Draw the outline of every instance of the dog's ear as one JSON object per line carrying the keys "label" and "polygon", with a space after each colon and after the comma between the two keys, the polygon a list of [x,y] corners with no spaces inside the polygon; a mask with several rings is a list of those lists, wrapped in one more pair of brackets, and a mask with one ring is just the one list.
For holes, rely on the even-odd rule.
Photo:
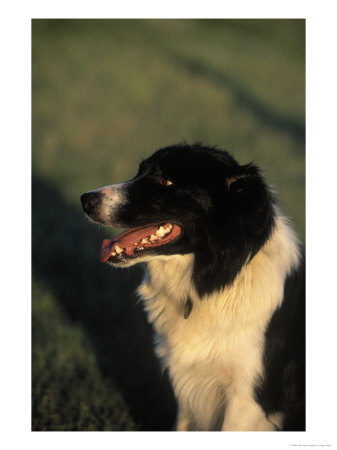
{"label": "dog's ear", "polygon": [[259,170],[257,167],[250,163],[249,165],[240,166],[238,171],[234,174],[230,176],[226,177],[226,187],[229,192],[234,193],[248,194],[252,192],[252,187],[255,192],[255,188],[261,184],[262,179],[260,175]]}
{"label": "dog's ear", "polygon": [[239,184],[238,182],[247,176],[245,175],[233,175],[235,176],[227,177],[226,180],[226,186],[228,191],[235,192],[242,192],[244,189],[244,182],[241,181]]}
{"label": "dog's ear", "polygon": [[237,213],[241,219],[241,223],[245,223],[253,234],[258,235],[264,231],[270,222],[273,213],[271,208],[272,202],[272,196],[269,188],[260,173],[259,168],[250,163],[244,166],[240,166],[237,172],[226,178],[226,188],[231,197],[232,202],[231,204],[233,208]]}

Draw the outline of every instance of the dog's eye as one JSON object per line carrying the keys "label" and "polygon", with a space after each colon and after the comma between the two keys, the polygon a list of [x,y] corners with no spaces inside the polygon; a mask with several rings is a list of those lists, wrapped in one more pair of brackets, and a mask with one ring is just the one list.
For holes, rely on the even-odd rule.
{"label": "dog's eye", "polygon": [[173,183],[169,180],[163,177],[162,176],[159,180],[159,182],[161,185],[168,186],[172,185]]}

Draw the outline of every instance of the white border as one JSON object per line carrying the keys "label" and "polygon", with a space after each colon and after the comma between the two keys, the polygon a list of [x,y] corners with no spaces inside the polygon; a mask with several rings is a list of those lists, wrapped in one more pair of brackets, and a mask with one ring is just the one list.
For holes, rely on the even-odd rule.
{"label": "white border", "polygon": [[[337,48],[336,2],[327,0],[318,2],[287,0],[281,2],[238,0],[231,2],[209,1],[171,2],[166,9],[159,2],[135,1],[116,2],[110,1],[52,2],[27,1],[14,1],[1,8],[1,83],[2,91],[1,112],[2,134],[1,163],[2,227],[1,240],[3,271],[0,332],[1,336],[0,447],[6,450],[112,449],[151,448],[167,449],[189,447],[220,449],[287,449],[292,444],[312,446],[336,445],[336,334],[336,258],[328,255],[336,255],[336,193],[336,162]],[[168,433],[30,432],[30,265],[30,19],[44,17],[116,18],[306,18],[307,24],[307,266],[308,281],[307,285],[308,363],[307,370],[308,392],[308,431],[304,433]]]}

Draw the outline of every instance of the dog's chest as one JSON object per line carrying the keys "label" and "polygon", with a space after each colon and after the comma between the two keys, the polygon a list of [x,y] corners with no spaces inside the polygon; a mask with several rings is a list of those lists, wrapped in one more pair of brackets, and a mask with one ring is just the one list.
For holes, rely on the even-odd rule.
{"label": "dog's chest", "polygon": [[[157,334],[156,343],[156,352],[162,363],[168,370],[179,405],[190,410],[197,421],[197,429],[217,430],[225,416],[227,421],[225,427],[231,428],[241,414],[241,406],[246,405],[245,409],[257,412],[255,417],[261,417],[262,423],[265,419],[262,410],[254,403],[256,382],[263,376],[263,357],[265,342],[265,329],[276,306],[282,297],[282,290],[278,282],[271,282],[270,269],[263,278],[266,266],[256,257],[254,265],[247,266],[231,287],[201,300],[196,295],[191,282],[192,259],[187,255],[161,263],[154,262],[149,264],[149,272],[139,290],[149,318]],[[184,319],[184,308],[188,298],[192,301],[193,307],[188,318]],[[255,425],[243,424],[243,429],[254,429]]]}
{"label": "dog's chest", "polygon": [[[138,292],[145,301],[145,307],[149,320],[153,325],[157,335],[156,340],[156,352],[164,365],[169,368],[170,375],[174,383],[178,384],[186,378],[192,384],[200,385],[203,379],[206,385],[218,386],[234,385],[244,379],[250,384],[262,370],[262,356],[264,341],[264,326],[257,323],[250,323],[244,311],[236,311],[233,315],[226,305],[226,301],[231,300],[225,298],[224,294],[217,294],[218,298],[196,299],[191,289],[190,277],[187,271],[192,264],[182,265],[189,260],[185,258],[176,260],[175,270],[170,270],[170,276],[158,265],[151,267],[150,276],[145,277],[144,281]],[[187,298],[192,298],[192,309],[188,319],[183,318]],[[170,287],[173,281],[174,289]]]}
{"label": "dog's chest", "polygon": [[234,394],[239,391],[244,398],[252,398],[257,377],[262,374],[262,359],[264,340],[263,330],[258,327],[247,326],[242,328],[238,322],[230,320],[226,321],[226,317],[219,314],[215,306],[210,305],[211,299],[194,304],[188,319],[184,319],[184,303],[164,294],[154,290],[152,285],[145,282],[140,290],[145,300],[145,307],[156,332],[155,350],[163,365],[168,369],[174,390],[180,406],[191,411],[196,422],[196,429],[220,430],[226,409],[231,402]]}
{"label": "dog's chest", "polygon": [[[251,371],[252,378],[261,371],[264,340],[263,328],[247,326],[241,329],[239,322],[226,321],[224,317],[220,317],[209,313],[209,309],[206,304],[194,305],[188,319],[184,319],[183,312],[183,305],[176,305],[172,302],[167,305],[158,318],[153,321],[153,325],[157,334],[156,343],[156,352],[166,366],[177,371],[181,370],[186,371],[192,368],[193,372],[197,369],[204,370],[224,383],[233,383],[241,376],[250,376],[247,372]],[[162,302],[158,297],[157,301]]]}

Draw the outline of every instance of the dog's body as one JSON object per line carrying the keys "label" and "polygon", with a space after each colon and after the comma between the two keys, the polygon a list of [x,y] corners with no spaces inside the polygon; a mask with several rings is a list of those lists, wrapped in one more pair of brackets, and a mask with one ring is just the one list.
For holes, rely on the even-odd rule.
{"label": "dog's body", "polygon": [[104,224],[132,228],[112,240],[104,240],[100,259],[116,266],[129,266],[137,262],[145,262],[148,270],[139,291],[156,332],[156,353],[169,373],[179,405],[177,430],[213,430],[238,431],[305,430],[304,293],[303,261],[296,236],[278,209],[269,188],[254,165],[241,166],[226,152],[196,145],[169,147],[158,151],[140,165],[140,169],[134,180],[118,185],[110,186],[82,195],[82,204],[89,217]]}

